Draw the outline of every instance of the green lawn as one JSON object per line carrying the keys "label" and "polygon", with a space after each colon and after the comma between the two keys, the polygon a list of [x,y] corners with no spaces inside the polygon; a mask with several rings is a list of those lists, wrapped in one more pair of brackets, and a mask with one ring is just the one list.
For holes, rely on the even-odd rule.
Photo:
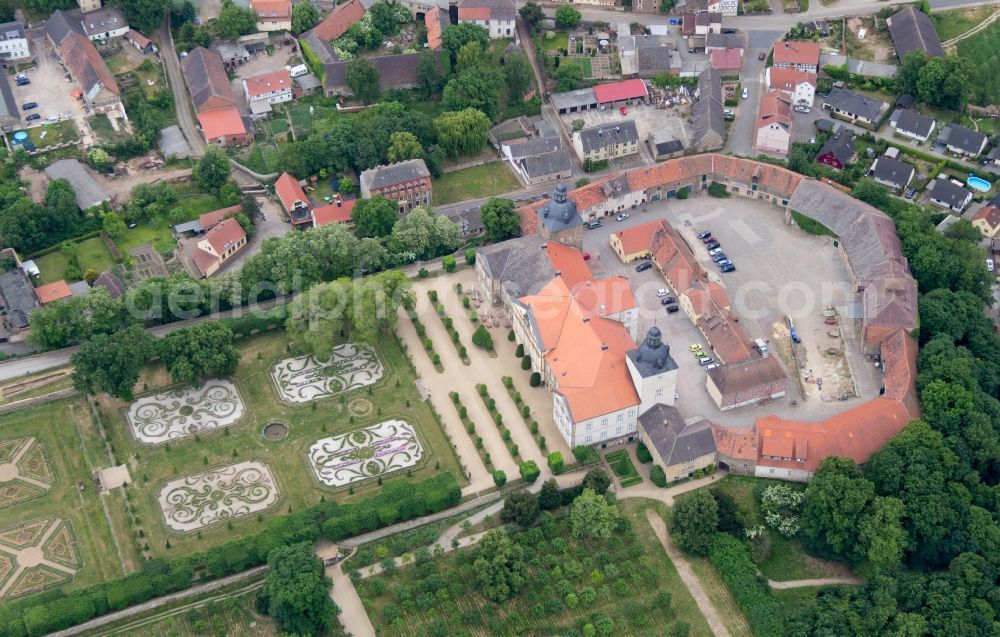
{"label": "green lawn", "polygon": [[623,449],[605,455],[605,459],[614,472],[620,479],[622,486],[625,487],[640,483],[642,479],[639,475],[627,451]]}
{"label": "green lawn", "polygon": [[588,57],[567,57],[565,58],[561,58],[560,63],[561,65],[568,64],[574,64],[582,68],[585,78],[593,77],[591,59]]}
{"label": "green lawn", "polygon": [[957,52],[959,57],[970,62],[973,69],[971,76],[972,94],[970,101],[975,104],[984,105],[991,103],[996,103],[996,99],[1000,92],[1000,78],[996,73],[996,53],[1000,48],[1000,21],[995,21],[983,30],[968,38],[960,41],[957,45]]}
{"label": "green lawn", "polygon": [[[79,134],[72,120],[64,120],[59,122],[46,122],[40,125],[25,129],[29,136],[29,140],[39,149],[59,144],[65,142],[75,142],[79,140]],[[13,141],[13,134],[9,134],[8,137]]]}
{"label": "green lawn", "polygon": [[544,34],[541,37],[543,51],[558,50],[565,50],[568,46],[568,33],[559,31],[556,31],[553,38],[546,38]]}
{"label": "green lawn", "polygon": [[438,206],[466,200],[500,195],[522,187],[505,163],[498,161],[452,172],[446,173],[440,178],[433,180],[433,205]]}
{"label": "green lawn", "polygon": [[931,13],[931,18],[941,41],[945,41],[961,35],[979,24],[996,10],[994,5],[964,8]]}
{"label": "green lawn", "polygon": [[[101,273],[113,266],[114,262],[104,243],[100,237],[95,237],[78,243],[76,247],[76,257],[79,263],[81,275],[89,268]],[[71,258],[60,250],[56,251],[35,260],[40,272],[40,283],[45,284],[64,279],[66,269],[69,265]]]}
{"label": "green lawn", "polygon": [[248,153],[238,158],[244,165],[258,173],[267,174],[278,171],[278,151],[271,142],[262,142],[253,145]]}
{"label": "green lawn", "polygon": [[131,137],[123,131],[116,131],[113,127],[107,115],[105,114],[99,114],[89,119],[88,123],[95,134],[103,144],[115,144]]}
{"label": "green lawn", "polygon": [[[630,522],[635,535],[620,532],[607,541],[572,537],[565,512],[540,530],[541,534],[527,542],[528,575],[525,587],[515,598],[498,605],[484,598],[476,582],[475,548],[464,550],[362,581],[358,589],[378,634],[390,637],[444,634],[456,637],[471,635],[552,635],[579,634],[584,625],[600,617],[612,618],[615,636],[665,635],[678,619],[688,623],[691,637],[710,636],[711,631],[652,530],[645,513],[649,508],[660,511],[664,506],[651,500],[630,500],[619,503],[620,510]],[[593,604],[580,603],[571,609],[566,602],[568,593],[590,588],[596,593]],[[439,586],[442,580],[445,586],[432,595],[417,587]],[[387,622],[386,613],[399,612],[401,619]],[[668,607],[659,596],[667,592],[672,598]]]}
{"label": "green lawn", "polygon": [[[85,452],[84,438],[95,438],[86,402],[79,398],[70,398],[38,407],[0,416],[0,441],[32,436],[38,442],[44,459],[44,469],[35,469],[32,476],[44,472],[50,476],[50,488],[33,498],[0,506],[0,530],[42,518],[55,518],[67,521],[71,525],[81,565],[66,588],[80,588],[123,574],[121,566],[92,474],[93,469],[108,467],[107,457],[100,459]],[[0,598],[0,604],[7,600]]]}
{"label": "green lawn", "polygon": [[162,254],[172,251],[176,246],[176,241],[170,229],[170,223],[165,222],[155,225],[144,223],[140,224],[135,228],[129,229],[121,236],[115,242],[122,254],[126,255],[128,250],[143,245],[149,244]]}
{"label": "green lawn", "polygon": [[[427,404],[422,402],[414,387],[414,372],[395,340],[385,339],[375,347],[386,371],[369,396],[367,388],[304,404],[290,405],[279,400],[270,376],[274,363],[290,356],[288,339],[282,330],[237,341],[244,357],[233,379],[240,392],[247,410],[241,419],[230,427],[155,446],[138,443],[132,435],[124,411],[127,405],[103,397],[100,411],[120,460],[127,463],[135,481],[130,488],[137,515],[144,521],[145,537],[153,556],[176,556],[218,545],[233,537],[262,530],[269,518],[319,503],[321,498],[356,499],[375,493],[380,487],[375,479],[354,483],[354,489],[321,487],[307,461],[308,448],[318,439],[396,418],[414,424],[425,450],[420,462],[412,468],[412,479],[419,480],[450,470],[465,485],[456,456]],[[199,533],[180,533],[167,529],[156,497],[166,481],[203,472],[208,468],[247,460],[261,460],[271,468],[280,489],[277,503],[261,515],[235,519],[230,530],[225,524],[206,527]],[[161,365],[147,367],[141,391],[162,391],[171,381]],[[273,420],[291,425],[288,437],[279,441],[268,441],[260,434],[264,425]],[[364,416],[351,416],[349,409],[352,400],[367,399],[375,406]],[[172,547],[165,548],[168,537]]]}

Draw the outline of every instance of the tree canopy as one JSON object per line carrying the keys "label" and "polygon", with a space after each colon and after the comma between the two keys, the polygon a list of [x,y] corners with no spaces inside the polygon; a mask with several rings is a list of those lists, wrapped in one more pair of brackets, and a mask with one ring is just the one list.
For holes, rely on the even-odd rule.
{"label": "tree canopy", "polygon": [[292,32],[295,34],[300,34],[312,28],[319,20],[320,16],[319,12],[313,4],[309,2],[300,2],[293,5],[292,12]]}
{"label": "tree canopy", "polygon": [[256,32],[256,14],[252,9],[240,7],[231,0],[222,0],[220,12],[216,22],[221,35],[226,39],[235,40],[240,36]]}
{"label": "tree canopy", "polygon": [[672,520],[671,532],[678,546],[683,550],[694,555],[704,556],[708,554],[711,541],[719,523],[719,507],[713,494],[703,489],[694,492],[676,503]]}
{"label": "tree canopy", "polygon": [[516,237],[520,235],[520,218],[515,211],[514,202],[508,199],[492,197],[480,207],[481,219],[488,241],[497,242]]}
{"label": "tree canopy", "polygon": [[609,538],[616,525],[619,515],[616,505],[608,501],[607,497],[597,494],[593,489],[584,488],[582,492],[572,503],[570,513],[572,532],[575,537]]}
{"label": "tree canopy", "polygon": [[339,610],[330,598],[329,592],[333,582],[324,575],[323,564],[316,555],[311,543],[304,542],[274,549],[268,557],[269,569],[265,583],[260,593],[264,606],[285,633],[300,635],[323,635],[330,629]]}
{"label": "tree canopy", "polygon": [[208,321],[171,332],[158,342],[157,351],[174,381],[193,386],[199,385],[208,377],[229,377],[236,371],[241,356],[235,346],[233,332],[227,324],[217,321]]}
{"label": "tree canopy", "polygon": [[229,160],[224,151],[219,147],[209,144],[204,154],[196,163],[192,171],[192,178],[197,185],[208,191],[217,191],[228,181],[231,171]]}
{"label": "tree canopy", "polygon": [[582,18],[581,13],[575,8],[568,6],[562,6],[557,8],[555,14],[555,21],[558,27],[569,29],[574,28],[579,25]]}
{"label": "tree canopy", "polygon": [[474,108],[468,108],[458,111],[452,111],[443,113],[434,120],[434,126],[439,146],[452,158],[462,155],[475,155],[481,152],[485,147],[488,139],[490,120],[484,113]]}
{"label": "tree canopy", "polygon": [[92,394],[104,392],[123,400],[132,401],[134,387],[138,380],[141,371],[153,354],[153,339],[141,326],[133,325],[112,335],[98,334],[83,342],[79,350],[71,358],[74,385],[78,390]]}
{"label": "tree canopy", "polygon": [[493,602],[500,603],[517,594],[524,585],[528,574],[524,547],[513,542],[503,529],[491,529],[478,543],[474,565],[478,585],[485,596]]}
{"label": "tree canopy", "polygon": [[373,64],[365,58],[358,58],[348,62],[345,74],[345,82],[358,100],[365,104],[369,104],[377,101],[381,93],[379,73]]}
{"label": "tree canopy", "polygon": [[355,232],[360,237],[384,237],[390,234],[397,219],[398,203],[379,194],[370,198],[357,201],[352,211],[352,221],[355,225]]}

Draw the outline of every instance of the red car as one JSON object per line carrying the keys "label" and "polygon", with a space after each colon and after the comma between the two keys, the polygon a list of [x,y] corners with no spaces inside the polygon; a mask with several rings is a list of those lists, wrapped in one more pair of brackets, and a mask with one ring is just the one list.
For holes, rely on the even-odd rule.
{"label": "red car", "polygon": [[583,252],[582,256],[585,261],[591,259],[591,254],[588,252]]}
{"label": "red car", "polygon": [[703,243],[707,244],[715,241],[715,240],[713,236],[709,234],[708,236],[702,238]]}
{"label": "red car", "polygon": [[621,115],[627,115],[627,110],[626,106],[622,106],[621,105],[620,110]]}

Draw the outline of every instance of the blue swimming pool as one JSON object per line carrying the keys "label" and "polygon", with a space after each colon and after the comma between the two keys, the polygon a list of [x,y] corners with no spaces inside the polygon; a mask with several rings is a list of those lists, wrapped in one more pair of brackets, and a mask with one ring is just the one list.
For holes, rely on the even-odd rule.
{"label": "blue swimming pool", "polygon": [[974,189],[980,192],[988,192],[991,188],[990,182],[970,174],[967,180],[967,184]]}

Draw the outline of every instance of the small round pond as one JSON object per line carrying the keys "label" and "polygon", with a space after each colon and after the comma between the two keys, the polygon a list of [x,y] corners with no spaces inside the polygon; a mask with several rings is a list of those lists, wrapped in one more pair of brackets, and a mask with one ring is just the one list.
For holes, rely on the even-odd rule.
{"label": "small round pond", "polygon": [[274,441],[281,440],[287,437],[289,429],[286,424],[278,422],[270,422],[263,428],[262,433],[266,439]]}

